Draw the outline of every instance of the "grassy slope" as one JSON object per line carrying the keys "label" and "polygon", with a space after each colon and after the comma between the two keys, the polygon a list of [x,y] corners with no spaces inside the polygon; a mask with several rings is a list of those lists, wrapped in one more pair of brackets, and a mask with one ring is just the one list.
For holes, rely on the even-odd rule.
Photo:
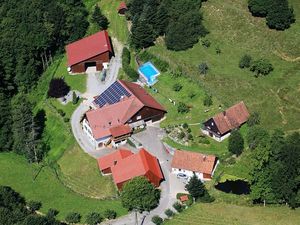
{"label": "grassy slope", "polygon": [[25,159],[21,156],[16,155],[12,153],[2,153],[0,156],[0,169],[2,172],[0,178],[0,185],[8,185],[25,196],[27,200],[32,200],[41,201],[43,205],[41,211],[45,213],[50,208],[54,208],[60,211],[58,218],[63,219],[68,212],[74,211],[79,212],[83,216],[93,211],[97,211],[102,212],[108,208],[116,210],[120,216],[126,213],[126,212],[121,206],[120,202],[116,200],[113,201],[109,200],[98,200],[86,198],[71,191],[62,185],[56,177],[53,171],[48,167],[44,167],[35,180],[32,180],[38,171],[38,166],[34,164],[28,164]]}
{"label": "grassy slope", "polygon": [[298,224],[300,220],[300,216],[299,209],[295,210],[292,210],[286,207],[251,207],[239,206],[221,203],[203,204],[198,203],[191,208],[176,216],[171,220],[163,224],[170,225],[179,225],[186,224],[192,225],[196,224],[215,225],[229,225],[227,224],[236,225],[270,225],[268,224],[277,225],[291,225]]}
{"label": "grassy slope", "polygon": [[[277,128],[283,128],[288,131],[299,129],[300,125],[300,120],[296,119],[300,111],[299,89],[300,77],[300,61],[296,62],[290,62],[283,59],[277,55],[285,55],[291,58],[299,57],[300,53],[300,5],[296,0],[292,0],[297,21],[291,28],[283,32],[268,29],[265,23],[265,19],[252,17],[247,8],[246,0],[241,1],[235,0],[231,1],[227,0],[217,0],[203,3],[202,11],[204,15],[205,23],[211,33],[207,37],[212,43],[211,47],[206,49],[199,43],[187,51],[181,52],[174,52],[166,50],[162,42],[149,50],[168,61],[174,66],[179,65],[183,66],[189,76],[203,83],[220,101],[228,106],[237,102],[237,101],[244,100],[251,111],[257,111],[261,113],[262,121],[263,125],[270,129]],[[252,73],[248,71],[239,69],[237,65],[241,56],[246,53],[249,53],[255,58],[265,57],[271,61],[276,69],[268,76],[257,79],[253,77]],[[210,67],[209,75],[203,79],[199,77],[197,66],[204,61],[208,63]],[[216,46],[220,46],[222,52],[219,56],[214,51]]]}

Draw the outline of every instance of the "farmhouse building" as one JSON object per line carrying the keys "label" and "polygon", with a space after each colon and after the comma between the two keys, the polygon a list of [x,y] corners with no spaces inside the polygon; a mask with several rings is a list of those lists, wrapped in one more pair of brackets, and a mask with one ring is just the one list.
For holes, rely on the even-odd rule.
{"label": "farmhouse building", "polygon": [[183,174],[190,178],[195,174],[197,177],[203,181],[210,180],[212,177],[217,166],[218,162],[217,157],[213,155],[207,155],[199,153],[181,150],[176,150],[173,158],[171,163],[172,173],[176,174]]}
{"label": "farmhouse building", "polygon": [[142,176],[146,177],[154,186],[159,187],[160,183],[164,178],[157,158],[152,155],[144,149],[141,149],[138,153],[134,154],[129,151],[123,149],[100,158],[98,160],[99,169],[100,169],[102,173],[107,174],[111,173],[114,181],[119,190],[121,189],[125,182],[129,181],[135,177]]}
{"label": "farmhouse building", "polygon": [[126,143],[127,138],[131,135],[132,131],[137,128],[142,128],[151,123],[160,120],[164,117],[166,110],[150,95],[138,84],[120,80],[117,80],[103,92],[103,93],[96,97],[93,103],[96,109],[94,109],[87,111],[83,119],[82,124],[84,131],[96,148],[106,146],[111,144],[113,147],[117,147],[118,145]]}
{"label": "farmhouse building", "polygon": [[111,57],[113,54],[112,46],[107,31],[101,31],[97,33],[72,43],[66,46],[67,60],[68,71],[71,73],[84,73],[88,67],[96,67],[96,71],[100,71],[105,67],[107,67]]}
{"label": "farmhouse building", "polygon": [[119,15],[125,15],[125,14],[128,9],[125,2],[124,1],[120,2],[120,3],[117,9]]}
{"label": "farmhouse building", "polygon": [[229,136],[231,131],[238,128],[242,125],[247,121],[249,117],[249,113],[246,106],[243,101],[242,101],[237,104],[218,114],[203,123],[203,127],[202,132],[220,142],[222,141]]}

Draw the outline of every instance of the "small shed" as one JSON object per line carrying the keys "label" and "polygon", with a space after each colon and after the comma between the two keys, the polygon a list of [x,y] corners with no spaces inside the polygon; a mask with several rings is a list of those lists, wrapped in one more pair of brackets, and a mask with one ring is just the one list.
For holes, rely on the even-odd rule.
{"label": "small shed", "polygon": [[117,9],[119,15],[125,15],[125,13],[128,9],[126,3],[123,1],[122,1]]}
{"label": "small shed", "polygon": [[189,200],[188,195],[181,195],[183,196],[179,196],[181,197],[179,198],[182,203],[183,203]]}

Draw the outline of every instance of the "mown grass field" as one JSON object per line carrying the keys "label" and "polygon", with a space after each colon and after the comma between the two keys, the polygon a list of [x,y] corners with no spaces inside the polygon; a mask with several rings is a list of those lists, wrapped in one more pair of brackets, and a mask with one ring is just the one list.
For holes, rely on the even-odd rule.
{"label": "mown grass field", "polygon": [[164,223],[166,225],[196,225],[200,224],[211,225],[255,225],[294,225],[299,224],[300,218],[300,213],[299,209],[293,210],[287,207],[262,207],[258,206],[252,207],[239,206],[230,204],[221,203],[217,203],[205,204],[197,203],[187,210],[176,216],[172,219]]}
{"label": "mown grass field", "polygon": [[[177,52],[169,51],[165,48],[163,41],[160,40],[158,44],[150,48],[151,52],[159,56],[169,62],[175,69],[179,64],[184,70],[186,75],[194,80],[202,84],[222,103],[229,106],[243,99],[251,112],[258,111],[261,115],[262,121],[262,125],[269,129],[282,128],[286,131],[298,130],[300,126],[299,114],[300,112],[300,41],[300,3],[296,0],[289,1],[293,5],[296,18],[296,23],[292,27],[285,31],[280,31],[270,30],[265,24],[265,18],[255,18],[249,13],[246,0],[241,1],[237,0],[217,0],[204,2],[201,11],[203,12],[204,22],[210,33],[206,38],[211,41],[211,46],[208,48],[203,47],[200,42],[190,49],[186,51]],[[250,54],[254,59],[265,58],[269,59],[275,68],[273,72],[265,77],[255,78],[250,71],[240,69],[237,64],[244,53]],[[201,77],[198,70],[198,65],[203,62],[207,62],[210,68],[208,75],[204,78]],[[218,47],[221,49],[221,55],[217,54],[215,48]]]}
{"label": "mown grass field", "polygon": [[[10,186],[29,200],[41,201],[43,205],[41,212],[46,213],[49,208],[54,208],[59,210],[58,218],[63,220],[67,213],[72,211],[79,212],[82,216],[86,216],[88,213],[96,211],[101,213],[106,209],[112,209],[117,210],[118,216],[126,214],[126,211],[118,200],[99,200],[87,198],[72,191],[64,186],[57,178],[53,170],[46,166],[41,170],[36,179],[34,179],[39,170],[40,166],[35,164],[28,164],[24,157],[11,153],[0,153],[0,169],[1,173],[0,180],[0,184]],[[91,180],[95,179],[90,185],[94,184],[96,179],[95,174],[96,172],[89,169],[85,169],[89,166],[83,166],[82,163],[91,163],[82,154],[80,160],[73,158],[78,164],[77,172],[83,175],[81,171],[86,170],[91,173],[85,175],[85,176],[89,175]],[[86,181],[84,177],[81,176],[82,182]],[[89,186],[88,182],[85,186]],[[75,176],[73,171],[72,176]],[[76,177],[80,177],[78,174]]]}

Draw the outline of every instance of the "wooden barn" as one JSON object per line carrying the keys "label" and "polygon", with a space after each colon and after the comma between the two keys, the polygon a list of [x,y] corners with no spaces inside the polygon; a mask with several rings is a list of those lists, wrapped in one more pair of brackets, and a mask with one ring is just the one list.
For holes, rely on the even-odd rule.
{"label": "wooden barn", "polygon": [[66,46],[67,60],[68,72],[73,73],[84,73],[88,67],[96,67],[96,71],[101,71],[109,63],[111,56],[112,58],[113,52],[111,42],[107,31],[101,31],[97,33],[72,43]]}

